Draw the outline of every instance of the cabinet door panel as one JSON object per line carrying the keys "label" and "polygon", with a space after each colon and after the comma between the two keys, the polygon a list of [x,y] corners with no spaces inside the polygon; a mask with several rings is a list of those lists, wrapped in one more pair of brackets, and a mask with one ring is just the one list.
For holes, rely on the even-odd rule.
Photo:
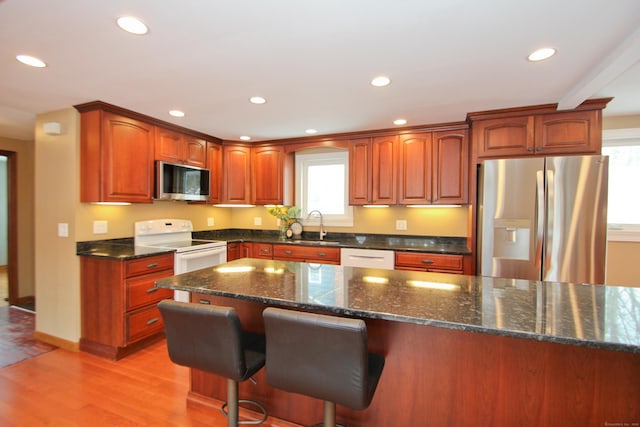
{"label": "cabinet door panel", "polygon": [[183,143],[183,154],[185,163],[193,166],[205,168],[206,164],[207,148],[206,141],[204,140],[189,136],[184,136]]}
{"label": "cabinet door panel", "polygon": [[105,113],[104,118],[102,154],[103,188],[103,201],[145,202],[150,203],[152,198],[153,178],[153,157],[154,127],[139,121],[109,113]]}
{"label": "cabinet door panel", "polygon": [[251,156],[252,170],[253,203],[258,205],[273,204],[283,204],[283,183],[284,151],[284,147],[253,147]]}
{"label": "cabinet door panel", "polygon": [[601,111],[580,111],[578,112],[543,115],[535,118],[535,125],[536,152],[542,155],[553,154],[580,153],[588,153],[599,154],[601,145],[601,136],[599,132],[598,118]]}
{"label": "cabinet door panel", "polygon": [[210,197],[209,199],[210,203],[221,203],[222,199],[222,146],[209,141],[207,145],[207,167],[210,171]]}
{"label": "cabinet door panel", "polygon": [[425,133],[423,134],[417,134],[401,135],[399,141],[399,164],[398,168],[399,180],[399,188],[398,203],[403,204],[419,204],[430,203],[432,198],[431,187],[431,161],[432,151],[431,149],[432,133]]}
{"label": "cabinet door panel", "polygon": [[433,152],[433,204],[464,204],[468,202],[468,168],[469,156],[467,135],[467,131],[457,131],[453,132],[445,131],[434,133]]}
{"label": "cabinet door panel", "polygon": [[223,146],[224,162],[223,170],[224,172],[224,190],[223,192],[224,202],[235,204],[249,204],[251,201],[250,186],[251,188],[250,173],[250,147],[238,146]]}
{"label": "cabinet door panel", "polygon": [[183,155],[183,139],[181,134],[177,132],[161,128],[156,128],[155,145],[155,159],[175,163],[181,163]]}
{"label": "cabinet door panel", "polygon": [[370,138],[351,141],[349,157],[349,203],[352,205],[365,205],[371,203],[372,174],[371,143]]}
{"label": "cabinet door panel", "polygon": [[524,155],[531,154],[534,150],[534,125],[533,116],[526,116],[522,117],[516,117],[486,120],[480,121],[473,124],[474,143],[478,151],[478,158],[487,158]]}
{"label": "cabinet door panel", "polygon": [[397,136],[386,136],[384,137],[375,137],[372,141],[372,167],[371,171],[372,181],[372,193],[371,202],[374,204],[395,204],[397,200],[397,195],[396,191],[397,185],[397,169],[396,154]]}

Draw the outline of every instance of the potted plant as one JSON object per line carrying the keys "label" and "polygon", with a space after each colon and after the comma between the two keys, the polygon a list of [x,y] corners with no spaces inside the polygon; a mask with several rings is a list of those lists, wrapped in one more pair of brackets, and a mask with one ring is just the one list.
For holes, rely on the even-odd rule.
{"label": "potted plant", "polygon": [[286,239],[286,232],[288,228],[290,223],[297,218],[301,211],[301,209],[295,206],[275,206],[267,208],[269,214],[276,217],[279,221],[279,237],[282,241]]}

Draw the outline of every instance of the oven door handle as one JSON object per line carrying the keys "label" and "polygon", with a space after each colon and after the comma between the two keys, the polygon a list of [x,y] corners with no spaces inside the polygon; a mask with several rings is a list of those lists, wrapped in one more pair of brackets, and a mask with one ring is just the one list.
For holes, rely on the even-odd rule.
{"label": "oven door handle", "polygon": [[221,248],[219,249],[207,249],[199,251],[188,253],[180,253],[176,255],[183,260],[188,260],[217,255],[221,254],[226,253],[226,248]]}

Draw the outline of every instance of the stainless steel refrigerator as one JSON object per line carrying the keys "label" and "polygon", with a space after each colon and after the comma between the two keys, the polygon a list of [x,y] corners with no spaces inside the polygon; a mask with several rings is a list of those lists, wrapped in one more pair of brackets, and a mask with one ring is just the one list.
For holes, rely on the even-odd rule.
{"label": "stainless steel refrigerator", "polygon": [[607,216],[608,156],[566,156],[557,157],[490,160],[484,161],[480,167],[478,195],[478,275],[486,276],[578,283],[603,284],[605,275]]}

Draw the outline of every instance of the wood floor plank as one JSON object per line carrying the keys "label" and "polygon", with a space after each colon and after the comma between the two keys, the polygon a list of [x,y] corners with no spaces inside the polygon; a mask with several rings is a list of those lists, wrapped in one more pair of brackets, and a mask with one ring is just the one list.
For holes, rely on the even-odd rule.
{"label": "wood floor plank", "polygon": [[[217,408],[187,407],[186,398],[189,385],[188,369],[174,364],[168,358],[165,341],[161,341],[141,351],[118,361],[107,360],[82,352],[78,353],[57,349],[7,367],[0,369],[0,426],[40,426],[83,427],[89,425],[136,427],[156,426],[161,427],[185,427],[226,426],[226,420]],[[290,427],[296,425],[270,418],[262,425],[268,427]]]}

